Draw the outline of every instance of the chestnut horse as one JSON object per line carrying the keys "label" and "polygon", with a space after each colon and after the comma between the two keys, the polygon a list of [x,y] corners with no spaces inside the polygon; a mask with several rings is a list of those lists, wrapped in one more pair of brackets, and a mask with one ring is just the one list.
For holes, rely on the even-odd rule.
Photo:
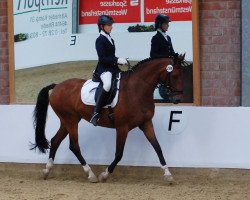
{"label": "chestnut horse", "polygon": [[[152,119],[154,115],[155,106],[153,96],[154,90],[158,82],[162,82],[175,93],[181,95],[183,88],[183,71],[181,65],[185,55],[181,55],[177,59],[167,58],[159,58],[155,59],[149,58],[141,61],[130,70],[122,73],[121,77],[118,102],[114,109],[114,123],[108,117],[108,109],[103,108],[99,122],[100,126],[112,128],[116,128],[116,151],[114,161],[97,178],[81,154],[80,147],[78,141],[78,124],[81,119],[90,120],[94,107],[84,104],[81,99],[81,89],[86,80],[78,79],[70,79],[58,84],[53,84],[43,88],[39,93],[34,113],[35,143],[31,149],[38,149],[44,154],[50,147],[49,158],[46,167],[43,171],[45,180],[53,166],[56,152],[63,139],[69,134],[70,143],[69,148],[75,155],[81,164],[85,173],[87,173],[90,182],[97,182],[98,180],[104,182],[113,171],[119,161],[121,160],[128,132],[138,126],[144,133],[146,137],[153,147],[159,158],[164,173],[164,177],[167,182],[172,182],[173,179],[165,160],[160,146],[155,135]],[[45,128],[47,111],[49,103],[60,120],[60,127],[56,134],[51,140],[50,145],[45,136]],[[50,96],[48,91],[53,89]]]}

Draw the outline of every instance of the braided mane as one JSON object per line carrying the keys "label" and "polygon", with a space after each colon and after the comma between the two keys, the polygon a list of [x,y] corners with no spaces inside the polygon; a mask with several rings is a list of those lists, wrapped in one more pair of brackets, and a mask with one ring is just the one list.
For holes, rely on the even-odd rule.
{"label": "braided mane", "polygon": [[132,66],[132,69],[127,71],[122,72],[122,75],[126,75],[131,73],[131,71],[134,71],[139,69],[142,65],[140,64],[142,64],[149,61],[162,58],[173,58],[171,57],[161,57],[153,58],[149,57],[149,58],[144,59],[138,62],[136,65]]}
{"label": "braided mane", "polygon": [[132,67],[132,69],[137,69],[139,66],[140,65],[151,60],[156,59],[154,58],[149,58],[151,57],[144,59],[138,62],[137,64]]}

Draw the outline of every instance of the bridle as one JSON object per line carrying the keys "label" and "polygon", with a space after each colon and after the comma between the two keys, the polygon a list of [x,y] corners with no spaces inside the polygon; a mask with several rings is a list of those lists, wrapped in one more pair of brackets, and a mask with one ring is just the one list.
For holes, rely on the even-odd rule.
{"label": "bridle", "polygon": [[171,97],[178,95],[183,94],[183,90],[178,90],[172,86],[171,81],[171,76],[173,72],[172,71],[170,72],[167,71],[165,75],[165,77],[161,82],[160,80],[157,86],[157,88],[164,87],[166,91],[166,94],[169,96],[173,96]]}

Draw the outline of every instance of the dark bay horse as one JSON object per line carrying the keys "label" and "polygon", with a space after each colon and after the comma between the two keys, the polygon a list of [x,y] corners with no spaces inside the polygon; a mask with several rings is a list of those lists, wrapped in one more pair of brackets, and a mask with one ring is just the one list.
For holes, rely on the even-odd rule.
{"label": "dark bay horse", "polygon": [[[185,55],[181,55],[175,60],[168,58],[146,59],[141,61],[130,70],[126,72],[122,72],[120,84],[120,88],[118,102],[114,109],[114,124],[108,119],[108,109],[103,108],[99,123],[100,126],[112,128],[116,128],[116,151],[114,160],[99,176],[99,181],[105,182],[123,156],[123,152],[128,132],[138,126],[144,133],[146,137],[153,147],[159,158],[164,173],[164,177],[167,182],[172,182],[173,179],[165,160],[160,146],[155,135],[152,119],[154,115],[155,106],[153,98],[153,93],[158,82],[162,82],[175,93],[182,95],[183,85],[183,71],[181,64]],[[42,89],[39,93],[34,113],[35,143],[31,149],[38,148],[41,152],[46,153],[47,149],[50,149],[48,162],[43,172],[45,180],[53,166],[57,149],[64,138],[69,134],[70,143],[69,148],[75,155],[81,164],[90,182],[97,182],[98,180],[88,164],[86,162],[81,153],[78,141],[78,124],[81,119],[90,120],[94,107],[84,104],[81,99],[81,89],[86,80],[80,79],[70,79],[58,84],[52,84]],[[60,128],[51,140],[50,145],[45,136],[45,128],[48,105],[49,103],[60,120]],[[50,95],[48,91],[53,89]]]}

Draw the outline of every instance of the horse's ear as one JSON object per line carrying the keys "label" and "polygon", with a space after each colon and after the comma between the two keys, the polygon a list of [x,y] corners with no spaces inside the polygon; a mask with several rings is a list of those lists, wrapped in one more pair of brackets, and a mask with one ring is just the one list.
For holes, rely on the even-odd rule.
{"label": "horse's ear", "polygon": [[186,53],[182,54],[178,54],[180,55],[176,54],[179,56],[175,56],[174,59],[174,63],[179,62],[183,62],[185,58]]}
{"label": "horse's ear", "polygon": [[180,55],[180,60],[183,61],[184,61],[186,53]]}

